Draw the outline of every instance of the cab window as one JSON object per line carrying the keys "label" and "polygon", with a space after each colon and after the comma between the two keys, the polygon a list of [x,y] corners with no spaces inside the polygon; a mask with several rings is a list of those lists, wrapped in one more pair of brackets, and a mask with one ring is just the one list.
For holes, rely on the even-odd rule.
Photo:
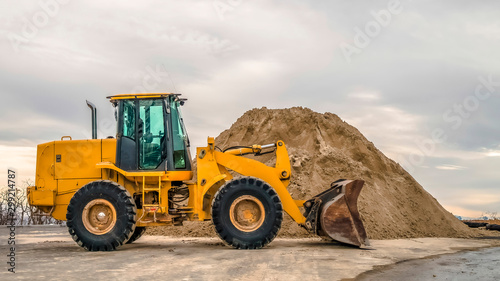
{"label": "cab window", "polygon": [[173,153],[174,169],[186,169],[186,140],[187,136],[186,136],[183,128],[182,121],[179,109],[180,105],[178,101],[172,101],[170,104],[170,111],[172,123],[173,147]]}
{"label": "cab window", "polygon": [[126,100],[123,103],[123,123],[122,125],[123,131],[122,133],[124,137],[126,137],[130,138],[135,141],[135,105],[134,101]]}
{"label": "cab window", "polygon": [[164,112],[162,100],[157,99],[155,100],[139,100],[139,117],[138,121],[139,149],[139,165],[140,169],[154,169],[159,166],[163,159],[162,155],[165,140],[164,137]]}

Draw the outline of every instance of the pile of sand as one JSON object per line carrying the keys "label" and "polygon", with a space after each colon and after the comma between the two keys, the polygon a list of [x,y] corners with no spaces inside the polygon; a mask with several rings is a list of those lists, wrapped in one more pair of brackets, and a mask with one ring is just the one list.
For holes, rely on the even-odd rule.
{"label": "pile of sand", "polygon": [[[216,145],[223,148],[236,145],[269,144],[281,139],[287,146],[292,166],[292,180],[288,189],[294,199],[308,199],[329,187],[331,182],[340,178],[365,180],[365,184],[359,199],[359,210],[369,238],[376,239],[410,238],[417,237],[470,237],[475,233],[447,211],[408,174],[401,166],[384,155],[355,128],[331,113],[320,114],[306,108],[297,107],[288,109],[269,109],[265,108],[249,110],[233,124],[230,129],[223,132],[216,138]],[[152,228],[147,233],[177,236],[216,236],[209,223],[190,222],[183,227],[170,227]],[[285,219],[279,237],[308,237],[308,233],[285,215]],[[269,165],[274,163],[274,155],[270,154],[255,158]]]}

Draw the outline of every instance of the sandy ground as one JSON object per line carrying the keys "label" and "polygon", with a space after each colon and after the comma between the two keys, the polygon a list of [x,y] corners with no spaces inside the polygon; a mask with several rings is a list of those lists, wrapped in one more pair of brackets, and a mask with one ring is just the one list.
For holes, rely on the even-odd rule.
{"label": "sandy ground", "polygon": [[7,244],[8,230],[5,226],[0,228],[0,258],[6,260],[1,262],[0,280],[33,280],[49,279],[54,280],[82,280],[91,277],[97,280],[114,280],[118,279],[137,280],[151,279],[160,277],[165,280],[303,280],[338,280],[354,278],[363,272],[404,261],[474,249],[496,246],[500,246],[500,238],[490,239],[427,238],[392,240],[372,240],[372,247],[368,249],[360,249],[343,246],[318,239],[277,239],[264,249],[258,250],[237,250],[224,246],[217,238],[173,238],[161,236],[147,236],[130,245],[126,245],[113,252],[88,252],[79,247],[71,239],[65,227],[51,226],[16,228],[16,274],[8,273],[6,261],[9,250]]}
{"label": "sandy ground", "polygon": [[430,257],[422,259],[407,261],[393,265],[387,266],[362,274],[355,279],[358,280],[404,280],[408,281],[417,280],[433,280],[438,281],[445,280],[466,281],[470,280],[493,281],[499,280],[500,270],[499,266],[500,260],[500,247],[494,247],[476,251],[468,251],[447,255]]}

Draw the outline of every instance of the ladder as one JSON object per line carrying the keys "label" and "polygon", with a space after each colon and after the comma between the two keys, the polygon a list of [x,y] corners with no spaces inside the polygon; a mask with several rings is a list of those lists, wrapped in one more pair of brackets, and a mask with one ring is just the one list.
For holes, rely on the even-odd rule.
{"label": "ladder", "polygon": [[[142,187],[142,200],[143,212],[145,209],[145,207],[150,208],[154,208],[161,209],[161,178],[163,177],[159,176],[158,179],[158,186],[153,188],[149,187],[148,189],[145,184],[146,178],[146,176],[143,176]],[[152,192],[154,191],[158,192],[158,203],[156,204],[145,204],[145,194],[148,192]]]}

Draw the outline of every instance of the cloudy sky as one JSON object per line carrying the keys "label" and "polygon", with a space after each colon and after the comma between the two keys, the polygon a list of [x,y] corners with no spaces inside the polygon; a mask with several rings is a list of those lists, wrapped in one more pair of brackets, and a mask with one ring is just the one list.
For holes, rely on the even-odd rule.
{"label": "cloudy sky", "polygon": [[500,212],[500,109],[500,22],[498,1],[409,1],[276,1],[251,0],[181,1],[126,1],[96,1],[43,0],[37,1],[0,1],[0,94],[3,99],[0,105],[0,178],[4,182],[7,166],[16,168],[22,179],[34,179],[36,144],[57,139],[64,135],[80,138],[90,138],[89,110],[85,104],[86,98],[98,106],[99,138],[115,134],[113,112],[105,96],[134,92],[179,92],[190,99],[183,109],[191,139],[195,147],[204,145],[207,136],[216,136],[247,110],[257,107],[283,108],[294,106],[305,106],[320,112],[332,112],[356,127],[385,154],[403,165],[447,209],[457,215],[478,216],[485,212]]}

